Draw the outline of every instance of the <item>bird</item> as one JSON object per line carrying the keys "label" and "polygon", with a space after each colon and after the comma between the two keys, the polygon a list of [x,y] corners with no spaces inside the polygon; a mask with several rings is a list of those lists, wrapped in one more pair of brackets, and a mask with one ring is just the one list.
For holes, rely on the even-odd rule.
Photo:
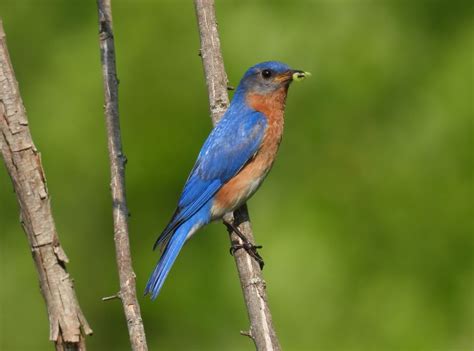
{"label": "bird", "polygon": [[[235,91],[232,101],[223,116],[210,133],[202,147],[184,186],[175,211],[170,221],[156,241],[153,248],[160,246],[162,254],[145,288],[145,295],[150,294],[152,300],[156,299],[174,263],[184,244],[201,228],[213,221],[218,220],[241,206],[256,192],[271,169],[281,142],[284,128],[284,113],[288,88],[293,81],[300,81],[308,77],[311,73],[290,68],[287,64],[276,61],[266,61],[250,67],[245,73]],[[246,239],[234,224],[223,221],[242,238],[244,244],[232,246],[231,253],[243,247],[263,267],[263,261],[257,251],[262,246],[255,246]]]}

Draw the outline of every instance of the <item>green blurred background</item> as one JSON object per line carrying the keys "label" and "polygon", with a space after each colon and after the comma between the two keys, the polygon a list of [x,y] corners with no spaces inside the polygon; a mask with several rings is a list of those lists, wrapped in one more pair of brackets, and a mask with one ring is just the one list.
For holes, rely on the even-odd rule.
{"label": "green blurred background", "polygon": [[[473,141],[473,3],[435,0],[413,1],[338,0],[328,1],[221,1],[216,5],[225,62],[231,84],[235,86],[246,68],[265,59],[280,60],[313,73],[312,79],[292,87],[287,104],[286,132],[277,163],[262,189],[249,204],[257,239],[267,264],[264,273],[275,324],[284,350],[384,351],[407,350],[419,351],[472,350],[474,346]],[[226,231],[215,223],[199,233],[183,250],[158,300],[153,303],[140,295],[158,256],[150,248],[172,213],[183,184],[202,143],[211,129],[193,3],[189,1],[113,1],[120,93],[120,107],[124,149],[128,158],[127,177],[132,253],[150,350],[251,350],[254,346],[238,332],[249,327]],[[29,117],[32,134],[43,159],[60,239],[71,261],[68,268],[74,278],[79,301],[95,333],[88,341],[89,350],[129,350],[128,336],[120,302],[102,302],[100,298],[118,291],[111,217],[111,206],[95,1],[3,0],[0,5],[10,52]],[[11,183],[3,165],[0,169],[0,350],[51,350],[47,319],[27,241],[18,222],[18,209]]]}

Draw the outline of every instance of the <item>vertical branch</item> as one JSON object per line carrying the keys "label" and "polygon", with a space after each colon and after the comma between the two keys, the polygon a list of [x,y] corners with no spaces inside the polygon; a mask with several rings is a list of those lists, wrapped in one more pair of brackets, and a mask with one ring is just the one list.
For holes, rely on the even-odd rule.
{"label": "vertical branch", "polygon": [[200,50],[207,86],[211,117],[214,125],[218,122],[225,112],[229,104],[229,100],[227,92],[227,87],[228,81],[224,66],[215,14],[214,0],[195,0],[195,7],[197,18],[201,45]]}
{"label": "vertical branch", "polygon": [[[250,257],[244,250],[237,250],[234,255],[237,268],[251,326],[249,331],[241,333],[250,336],[253,340],[258,351],[280,351],[281,347],[274,329],[270,310],[267,301],[265,281],[263,280],[260,268],[257,262]],[[218,122],[227,108],[229,103],[227,92],[227,78],[224,67],[216,21],[214,5],[214,0],[194,0],[197,17],[201,44],[200,54],[202,58],[208,90],[211,116],[214,124]],[[254,242],[254,238],[246,204],[233,213],[234,223],[239,226],[240,231],[245,235],[250,242]],[[241,240],[235,233],[231,232],[230,237],[232,243],[242,244]],[[232,216],[228,216],[225,220],[232,220]]]}
{"label": "vertical branch", "polygon": [[81,310],[74,291],[72,280],[65,267],[68,259],[60,244],[52,214],[49,195],[39,153],[34,144],[28,126],[28,121],[10,59],[7,47],[3,25],[0,20],[0,149],[16,193],[20,208],[21,223],[28,239],[30,247],[39,277],[41,291],[46,303],[50,327],[50,340],[54,341],[56,350],[86,350],[84,335],[93,334]]}
{"label": "vertical branch", "polygon": [[139,305],[136,294],[135,274],[133,270],[130,249],[128,223],[128,210],[126,202],[125,185],[125,168],[126,158],[122,151],[118,105],[118,81],[116,73],[115,54],[111,9],[111,0],[97,0],[99,23],[99,37],[105,100],[105,114],[111,174],[111,187],[113,206],[114,239],[116,250],[116,259],[119,273],[120,285],[120,291],[118,295],[122,302],[128,328],[131,345],[133,350],[147,350],[145,333]]}

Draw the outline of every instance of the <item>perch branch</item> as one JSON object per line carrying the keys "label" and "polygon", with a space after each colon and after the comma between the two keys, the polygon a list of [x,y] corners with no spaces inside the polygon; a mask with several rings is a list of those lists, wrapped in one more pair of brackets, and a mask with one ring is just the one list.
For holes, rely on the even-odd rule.
{"label": "perch branch", "polygon": [[73,286],[73,281],[65,267],[68,259],[60,244],[52,214],[49,195],[39,153],[34,144],[29,130],[27,117],[9,56],[2,22],[0,20],[0,148],[8,172],[11,178],[20,208],[20,220],[27,237],[39,277],[41,291],[46,303],[49,318],[50,330],[50,340],[54,341],[56,350],[86,350],[84,335],[93,334],[80,308]]}
{"label": "perch branch", "polygon": [[136,294],[135,274],[133,270],[130,249],[128,223],[128,210],[126,202],[125,183],[125,168],[126,158],[122,151],[118,104],[118,81],[116,73],[115,52],[111,8],[111,0],[97,0],[99,23],[99,39],[103,78],[105,103],[105,114],[111,175],[111,188],[113,204],[113,214],[114,236],[116,251],[116,259],[118,268],[120,284],[120,291],[118,295],[122,303],[127,323],[131,345],[134,351],[147,349],[144,327]]}
{"label": "perch branch", "polygon": [[[229,101],[227,93],[227,76],[225,72],[215,14],[214,0],[194,0],[197,17],[201,44],[200,53],[203,63],[209,98],[211,118],[214,124],[218,122],[229,105]],[[267,301],[265,281],[263,279],[259,264],[243,250],[237,250],[234,255],[237,268],[251,326],[250,331],[243,334],[251,337],[255,344],[258,351],[280,351],[281,347],[274,329],[270,310]],[[250,242],[254,242],[251,225],[246,204],[225,219],[234,222]],[[230,239],[232,243],[243,244],[235,232],[230,232]]]}

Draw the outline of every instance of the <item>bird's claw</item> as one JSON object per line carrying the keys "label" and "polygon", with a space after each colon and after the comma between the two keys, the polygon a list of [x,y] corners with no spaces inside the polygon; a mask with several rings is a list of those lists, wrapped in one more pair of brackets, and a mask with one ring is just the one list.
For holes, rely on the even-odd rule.
{"label": "bird's claw", "polygon": [[232,256],[234,256],[235,252],[239,250],[240,249],[245,249],[245,250],[251,257],[257,261],[259,265],[261,270],[263,269],[264,265],[264,261],[262,257],[260,255],[257,250],[262,248],[262,245],[254,245],[248,242],[245,242],[241,244],[234,244],[231,246],[229,251]]}

